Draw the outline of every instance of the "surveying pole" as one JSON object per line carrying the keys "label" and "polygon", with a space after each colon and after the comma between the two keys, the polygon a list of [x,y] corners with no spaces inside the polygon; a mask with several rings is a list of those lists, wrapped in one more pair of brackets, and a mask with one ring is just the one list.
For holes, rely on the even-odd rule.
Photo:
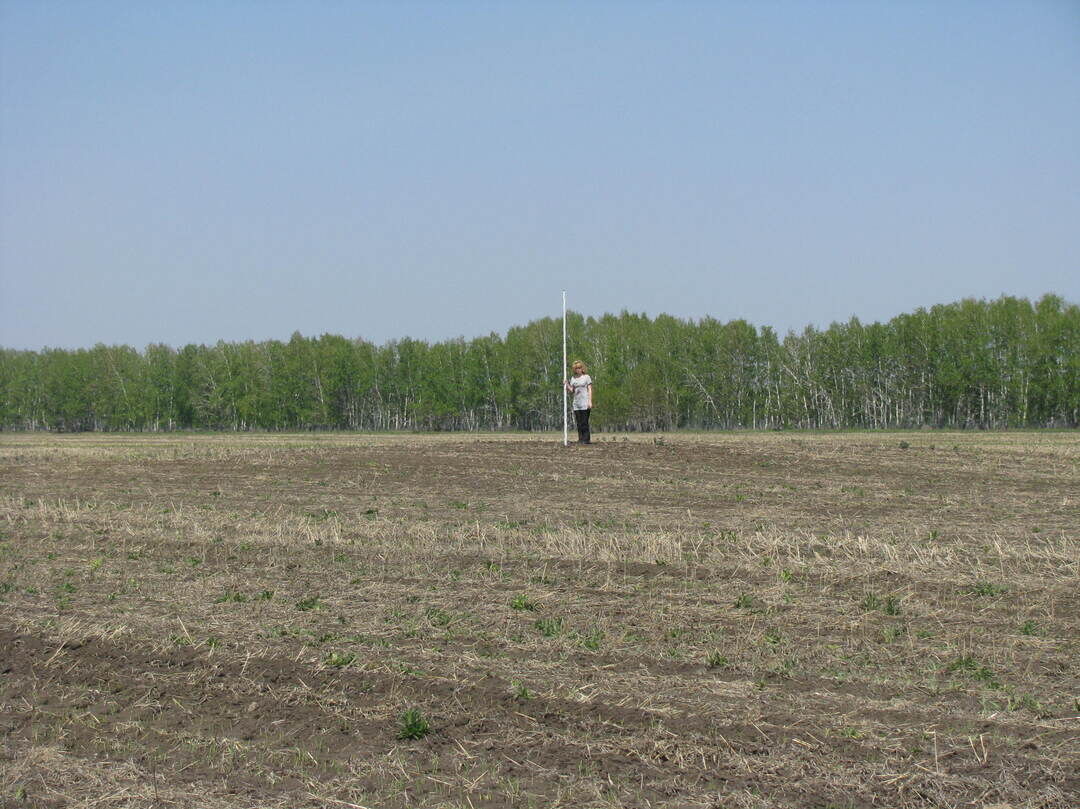
{"label": "surveying pole", "polygon": [[563,388],[563,441],[564,447],[568,446],[567,394],[566,385],[567,357],[566,307],[566,290],[562,292],[563,313],[562,311],[563,345],[562,373],[564,377],[562,388]]}

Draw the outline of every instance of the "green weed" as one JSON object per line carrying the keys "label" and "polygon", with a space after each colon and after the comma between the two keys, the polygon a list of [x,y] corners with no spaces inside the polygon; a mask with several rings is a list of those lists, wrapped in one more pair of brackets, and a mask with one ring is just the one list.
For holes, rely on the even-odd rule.
{"label": "green weed", "polygon": [[348,666],[356,660],[357,655],[352,653],[348,653],[330,652],[325,659],[325,663],[330,666],[338,668],[343,668]]}
{"label": "green weed", "polygon": [[599,628],[593,628],[587,633],[579,638],[581,646],[591,651],[598,651],[604,638],[604,634]]}
{"label": "green weed", "polygon": [[564,626],[562,618],[545,618],[537,620],[533,626],[545,637],[554,637],[562,634]]}
{"label": "green weed", "polygon": [[753,598],[750,594],[742,593],[735,600],[733,604],[734,607],[740,609],[751,609],[754,604]]}
{"label": "green weed", "polygon": [[980,581],[963,588],[962,592],[972,595],[981,597],[1002,595],[1008,592],[1008,588],[991,582]]}
{"label": "green weed", "polygon": [[527,596],[523,594],[518,594],[510,602],[511,609],[520,610],[534,611],[538,608],[538,604]]}
{"label": "green weed", "polygon": [[425,611],[425,616],[430,623],[434,626],[441,627],[449,626],[454,620],[452,615],[439,608],[430,608]]}
{"label": "green weed", "polygon": [[417,740],[422,738],[427,735],[431,730],[429,722],[418,709],[412,708],[403,712],[399,720],[399,729],[398,738],[404,740]]}
{"label": "green weed", "polygon": [[718,651],[714,649],[707,653],[705,660],[705,665],[709,668],[728,668],[730,665],[729,659]]}
{"label": "green weed", "polygon": [[300,611],[309,611],[322,609],[323,605],[318,595],[302,599],[296,602],[296,608]]}
{"label": "green weed", "polygon": [[243,593],[235,591],[226,591],[225,593],[214,600],[214,603],[245,603],[249,598]]}

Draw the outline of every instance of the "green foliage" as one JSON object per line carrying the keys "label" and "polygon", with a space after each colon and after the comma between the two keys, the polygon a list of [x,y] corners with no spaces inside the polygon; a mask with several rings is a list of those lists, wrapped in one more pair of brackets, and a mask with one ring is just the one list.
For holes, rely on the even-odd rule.
{"label": "green foliage", "polygon": [[560,635],[563,631],[563,622],[562,618],[546,618],[537,620],[533,626],[545,637],[554,637]]}
{"label": "green foliage", "polygon": [[215,599],[213,603],[243,603],[247,601],[247,596],[241,592],[235,591],[226,591],[225,593]]}
{"label": "green foliage", "polygon": [[1002,595],[1008,592],[1008,588],[991,582],[981,581],[964,588],[963,592],[976,596],[981,596],[985,597]]}
{"label": "green foliage", "polygon": [[430,723],[417,708],[412,708],[403,712],[399,720],[399,729],[398,738],[404,740],[417,740],[422,738],[430,732]]}
{"label": "green foliage", "polygon": [[956,659],[946,667],[946,671],[952,673],[962,673],[974,680],[985,683],[988,687],[996,689],[1000,687],[990,669],[979,663],[971,655],[964,655]]}
{"label": "green foliage", "polygon": [[425,616],[432,625],[438,627],[445,627],[450,625],[453,621],[453,616],[439,608],[430,608],[425,611]]}
{"label": "green foliage", "polygon": [[348,666],[356,660],[356,654],[348,653],[331,652],[324,658],[327,665],[338,668],[343,668]]}
{"label": "green foliage", "polygon": [[[690,320],[628,313],[587,318],[570,312],[568,323],[571,351],[590,362],[599,401],[593,421],[598,430],[660,431],[675,428],[825,428],[1078,426],[1080,414],[1080,307],[1049,294],[1035,302],[1006,296],[992,301],[969,299],[903,314],[885,323],[862,324],[858,319],[781,336],[743,321]],[[251,429],[362,429],[366,430],[549,429],[561,426],[560,321],[547,317],[498,335],[433,343],[405,338],[380,345],[334,335],[211,345],[149,346],[141,353],[130,347],[97,345],[90,349],[26,351],[0,349],[0,429],[100,430]],[[901,449],[922,451],[904,440]]]}
{"label": "green foliage", "polygon": [[743,593],[737,596],[733,604],[734,607],[740,609],[751,609],[754,605],[754,598],[749,594]]}
{"label": "green foliage", "polygon": [[1020,626],[1020,633],[1027,636],[1035,636],[1041,634],[1041,630],[1038,623],[1032,619],[1028,619]]}
{"label": "green foliage", "polygon": [[512,609],[519,610],[535,611],[538,607],[537,603],[524,594],[518,594],[511,600],[510,605]]}
{"label": "green foliage", "polygon": [[705,665],[709,668],[726,668],[730,666],[728,659],[718,650],[714,649],[707,653],[705,661]]}

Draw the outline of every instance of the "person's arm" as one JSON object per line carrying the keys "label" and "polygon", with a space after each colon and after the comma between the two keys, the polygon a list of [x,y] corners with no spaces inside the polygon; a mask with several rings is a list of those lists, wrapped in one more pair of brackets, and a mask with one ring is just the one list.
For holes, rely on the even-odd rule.
{"label": "person's arm", "polygon": [[593,386],[591,382],[587,385],[588,397],[588,408],[591,409],[593,405]]}

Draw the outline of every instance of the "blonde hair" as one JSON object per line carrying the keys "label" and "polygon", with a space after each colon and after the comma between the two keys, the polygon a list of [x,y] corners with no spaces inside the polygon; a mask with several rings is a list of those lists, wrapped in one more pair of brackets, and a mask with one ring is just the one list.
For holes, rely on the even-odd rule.
{"label": "blonde hair", "polygon": [[579,360],[575,360],[571,365],[571,370],[576,372],[579,368],[583,374],[587,373],[587,366],[583,361]]}

